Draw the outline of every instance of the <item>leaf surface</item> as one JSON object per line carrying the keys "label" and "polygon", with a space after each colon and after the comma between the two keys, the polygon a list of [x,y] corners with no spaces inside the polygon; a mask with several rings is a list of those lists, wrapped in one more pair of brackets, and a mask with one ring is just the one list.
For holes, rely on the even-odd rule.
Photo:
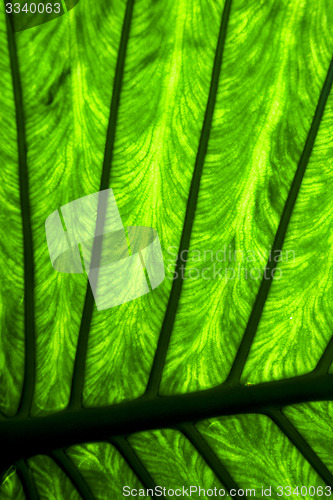
{"label": "leaf surface", "polygon": [[[123,488],[190,487],[237,489],[256,488],[256,498],[262,498],[261,487],[293,486],[333,487],[330,421],[332,410],[332,244],[333,62],[333,9],[330,0],[261,1],[249,0],[156,2],[151,0],[104,1],[81,0],[70,12],[47,23],[13,34],[1,6],[0,25],[2,91],[0,95],[1,170],[0,195],[1,210],[0,379],[1,498],[123,499]],[[112,187],[124,226],[153,226],[160,236],[167,277],[159,287],[140,298],[111,309],[97,311],[86,275],[58,273],[52,269],[45,236],[45,220],[53,211],[75,199]]]}

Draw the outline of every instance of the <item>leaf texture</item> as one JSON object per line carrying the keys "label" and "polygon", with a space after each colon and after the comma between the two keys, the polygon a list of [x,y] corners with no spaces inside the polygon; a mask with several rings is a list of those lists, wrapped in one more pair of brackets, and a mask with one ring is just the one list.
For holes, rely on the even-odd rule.
{"label": "leaf texture", "polygon": [[[82,0],[65,15],[30,29],[13,34],[2,3],[0,10],[0,66],[2,77],[1,108],[0,375],[1,499],[123,499],[123,486],[138,489],[198,487],[231,490],[255,488],[257,498],[262,498],[261,487],[294,486],[333,487],[331,415],[333,344],[332,286],[333,106],[333,6],[329,0],[216,0],[159,0],[121,0],[103,1]],[[97,311],[86,275],[58,273],[52,269],[45,234],[45,219],[55,210],[76,199],[112,187],[124,226],[148,226],[158,230],[167,277],[159,287],[138,299],[107,310]],[[235,498],[250,497],[237,492]]]}

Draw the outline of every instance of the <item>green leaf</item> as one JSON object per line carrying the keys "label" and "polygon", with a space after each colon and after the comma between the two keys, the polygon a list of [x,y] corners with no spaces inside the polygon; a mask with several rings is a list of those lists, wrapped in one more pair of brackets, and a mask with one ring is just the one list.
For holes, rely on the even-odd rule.
{"label": "green leaf", "polygon": [[[208,497],[215,487],[236,498],[266,497],[261,489],[272,488],[271,498],[287,498],[298,486],[301,498],[328,497],[333,486],[332,440],[333,358],[332,272],[333,120],[333,34],[333,5],[327,0],[260,0],[180,0],[176,2],[146,0],[108,1],[81,0],[69,13],[42,25],[13,34],[3,5],[0,12],[1,130],[0,201],[1,205],[0,384],[1,499],[123,499],[125,486],[145,492],[160,485],[164,499],[172,496],[168,489],[192,490],[192,498]],[[52,268],[45,235],[45,219],[67,202],[112,187],[124,226],[152,226],[160,237],[166,270],[165,282],[148,294],[114,308],[98,311],[86,275],[58,273]]]}

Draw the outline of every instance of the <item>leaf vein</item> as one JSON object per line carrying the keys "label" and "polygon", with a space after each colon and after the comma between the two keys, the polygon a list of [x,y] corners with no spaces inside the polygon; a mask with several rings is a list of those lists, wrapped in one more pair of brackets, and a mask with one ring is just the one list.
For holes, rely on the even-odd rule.
{"label": "leaf vein", "polygon": [[[192,229],[195,213],[205,157],[206,155],[215,105],[226,37],[231,8],[232,0],[226,0],[223,11],[213,68],[211,82],[205,114],[192,178],[178,254],[189,248]],[[160,383],[164,366],[169,343],[180,298],[183,281],[183,274],[179,272],[182,264],[178,258],[176,265],[176,272],[180,278],[173,280],[173,282],[162,326],[145,394],[146,398],[158,393]]]}
{"label": "leaf vein", "polygon": [[[126,52],[129,36],[134,4],[134,0],[127,1],[117,61],[111,102],[109,119],[100,187],[100,191],[107,189],[109,185],[111,168],[117,121],[122,81],[124,71]],[[77,408],[81,406],[84,381],[84,375],[88,341],[94,304],[94,297],[89,283],[87,283],[87,287],[81,320],[75,359],[73,373],[71,391],[68,408]],[[104,210],[98,210],[98,220],[96,224],[100,227],[104,223],[105,215],[105,207]],[[98,250],[95,245],[96,238],[93,247],[93,254],[99,256],[101,251],[100,244]]]}
{"label": "leaf vein", "polygon": [[30,413],[33,398],[35,383],[35,311],[34,288],[34,266],[33,243],[31,223],[31,211],[29,195],[29,182],[27,160],[27,152],[25,122],[22,89],[15,35],[12,31],[7,14],[6,17],[6,24],[8,45],[15,107],[17,138],[20,203],[23,237],[23,256],[24,278],[24,313],[25,347],[24,374],[22,391],[17,413],[24,417]]}
{"label": "leaf vein", "polygon": [[303,437],[289,420],[283,413],[281,410],[274,409],[266,413],[288,438],[301,453],[313,468],[326,483],[333,488],[333,476],[326,466]]}
{"label": "leaf vein", "polygon": [[81,496],[83,500],[95,500],[95,497],[91,491],[88,485],[80,473],[75,465],[72,461],[68,456],[64,450],[55,450],[49,455],[54,461],[62,470],[65,473]]}
{"label": "leaf vein", "polygon": [[[151,489],[154,491],[156,484],[149,472],[143,463],[133,449],[125,437],[119,436],[111,439],[110,442],[118,451],[122,456],[131,469],[143,485],[145,489]],[[165,496],[161,494],[161,498],[165,498]]]}
{"label": "leaf vein", "polygon": [[285,204],[266,267],[267,272],[265,272],[242,339],[231,369],[225,383],[238,383],[247,359],[266,301],[274,275],[273,271],[275,263],[271,256],[282,250],[287,230],[309,159],[311,155],[315,141],[324,112],[326,103],[333,83],[333,60],[332,58],[328,71],[318,102],[312,122],[298,166]]}

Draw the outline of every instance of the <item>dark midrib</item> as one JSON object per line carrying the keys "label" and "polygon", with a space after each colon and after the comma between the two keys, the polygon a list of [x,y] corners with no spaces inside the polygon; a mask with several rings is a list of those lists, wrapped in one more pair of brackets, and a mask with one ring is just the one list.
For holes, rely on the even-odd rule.
{"label": "dark midrib", "polygon": [[[177,427],[191,443],[206,462],[222,484],[228,491],[229,495],[231,489],[239,490],[239,486],[238,486],[213,450],[207,442],[192,424],[183,424]],[[248,497],[245,496],[239,497],[237,494],[232,497],[238,500],[240,500]]]}
{"label": "dark midrib", "polygon": [[31,471],[27,465],[24,460],[19,460],[15,465],[17,474],[21,482],[23,489],[25,495],[28,500],[39,500],[39,497],[36,485]]}
{"label": "dark midrib", "polygon": [[[184,250],[189,248],[191,234],[197,202],[202,172],[207,149],[217,94],[219,78],[221,70],[222,60],[232,0],[226,0],[223,12],[218,41],[215,56],[207,105],[196,158],[195,166],[189,193],[184,223],[179,248],[179,254]],[[157,347],[146,391],[146,396],[157,394],[162,374],[170,338],[174,323],[180,297],[183,279],[180,277],[173,281],[168,303],[160,333]],[[178,258],[175,271],[181,277],[180,268],[182,264]]]}
{"label": "dark midrib", "polygon": [[138,432],[149,430],[174,427],[187,422],[192,422],[215,417],[248,413],[264,413],[276,408],[312,401],[333,400],[333,375],[304,375],[289,379],[250,386],[220,386],[213,389],[179,395],[139,399],[109,406],[65,411],[43,417],[17,418],[9,418],[5,421],[0,421],[0,443],[7,453],[0,457],[0,472],[7,469],[17,460],[39,454],[49,454],[52,450],[86,442],[106,441],[116,436],[128,435]]}
{"label": "dark midrib", "polygon": [[266,413],[302,454],[312,467],[327,484],[333,488],[333,475],[309,445],[303,437],[283,413],[278,410],[277,410]]}
{"label": "dark midrib", "polygon": [[[100,186],[100,191],[109,188],[110,172],[112,162],[117,120],[122,82],[125,64],[126,52],[129,36],[133,10],[134,0],[128,0],[127,2],[119,48],[113,88],[105,149]],[[94,299],[92,291],[88,281],[81,320],[73,372],[72,384],[70,398],[68,408],[77,408],[81,405],[86,357],[89,333],[90,329],[94,304]],[[101,214],[98,210],[98,217],[104,220],[105,214]],[[94,243],[93,253],[95,256],[95,245]]]}
{"label": "dark midrib", "polygon": [[[283,245],[290,218],[294,207],[305,172],[315,141],[333,81],[333,59],[332,59],[325,82],[322,89],[314,116],[306,141],[291,187],[285,204],[273,245],[271,251],[271,255],[274,255],[276,251],[281,250]],[[270,276],[276,264],[273,259],[269,259],[266,266],[267,274],[265,272],[250,316],[242,340],[226,382],[229,383],[239,381],[251,347],[270,288],[273,278],[265,279],[265,273]]]}
{"label": "dark midrib", "polygon": [[[132,448],[128,441],[123,437],[116,437],[109,441],[118,451],[122,456],[128,465],[137,477],[144,487],[146,489],[151,489],[154,491],[156,484],[149,472]],[[160,498],[165,498],[165,496],[161,494]]]}
{"label": "dark midrib", "polygon": [[81,496],[83,500],[96,500],[88,485],[80,473],[75,465],[72,461],[63,450],[55,450],[49,455],[63,471],[71,481],[73,485]]}
{"label": "dark midrib", "polygon": [[25,347],[24,376],[21,398],[18,409],[19,415],[28,415],[30,411],[34,391],[35,377],[35,325],[34,310],[35,306],[34,301],[34,274],[33,243],[31,225],[31,216],[29,196],[29,183],[27,167],[27,152],[21,81],[20,77],[15,36],[12,31],[7,15],[6,17],[7,35],[12,78],[16,120],[19,172],[20,205],[22,222],[23,240],[24,284],[24,313]]}

